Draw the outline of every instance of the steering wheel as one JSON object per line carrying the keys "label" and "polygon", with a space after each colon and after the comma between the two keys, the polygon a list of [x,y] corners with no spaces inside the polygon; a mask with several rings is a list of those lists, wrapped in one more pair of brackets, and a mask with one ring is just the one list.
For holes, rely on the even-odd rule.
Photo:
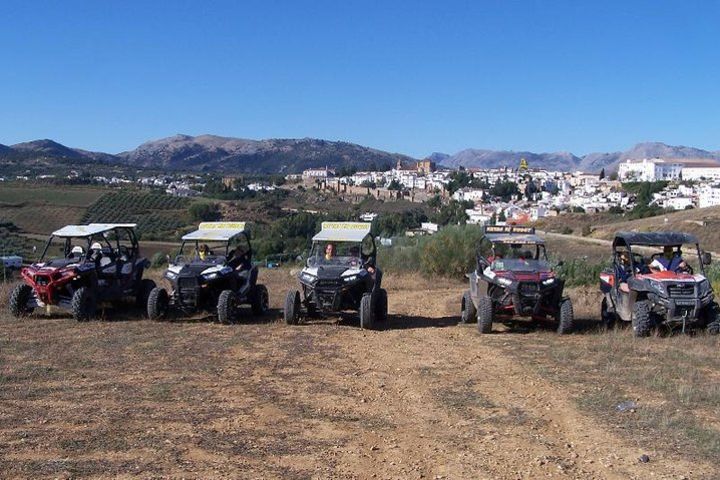
{"label": "steering wheel", "polygon": [[694,274],[694,271],[691,265],[686,262],[685,263],[685,267],[683,268],[678,268],[678,272],[686,273],[692,275]]}

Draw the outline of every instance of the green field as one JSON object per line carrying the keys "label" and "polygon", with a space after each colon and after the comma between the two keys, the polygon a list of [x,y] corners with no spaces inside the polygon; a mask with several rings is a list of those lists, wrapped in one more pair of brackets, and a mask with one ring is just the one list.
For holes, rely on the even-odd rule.
{"label": "green field", "polygon": [[84,213],[86,208],[103,195],[108,189],[89,187],[56,186],[52,185],[43,186],[34,185],[0,184],[0,222],[11,222],[25,232],[42,234],[46,234],[65,225],[79,222]]}
{"label": "green field", "polygon": [[107,189],[88,187],[57,186],[53,185],[42,186],[36,185],[19,185],[15,184],[9,185],[0,184],[0,204],[4,205],[17,205],[26,203],[43,204],[48,204],[62,206],[87,207],[105,193]]}
{"label": "green field", "polygon": [[187,210],[192,201],[188,199],[160,194],[129,192],[120,191],[107,193],[94,202],[85,212],[80,219],[82,223],[103,222],[138,223],[138,233],[145,239],[172,239],[178,236],[178,233],[188,226],[190,222]]}

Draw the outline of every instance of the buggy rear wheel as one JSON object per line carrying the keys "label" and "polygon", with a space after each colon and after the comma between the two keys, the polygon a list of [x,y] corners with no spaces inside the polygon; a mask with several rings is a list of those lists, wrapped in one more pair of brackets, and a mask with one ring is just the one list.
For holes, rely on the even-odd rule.
{"label": "buggy rear wheel", "polygon": [[565,299],[560,302],[558,317],[558,324],[557,333],[561,335],[571,333],[573,329],[574,325],[574,314],[573,307],[572,303],[570,299]]}
{"label": "buggy rear wheel", "polygon": [[286,324],[291,325],[297,325],[299,322],[299,317],[301,304],[300,299],[300,293],[296,290],[290,290],[286,296],[284,308],[284,317]]}
{"label": "buggy rear wheel", "polygon": [[251,293],[251,306],[253,315],[258,316],[264,315],[268,311],[269,307],[269,296],[267,288],[261,284],[257,284],[253,289]]}
{"label": "buggy rear wheel", "polygon": [[490,333],[492,329],[493,319],[493,302],[491,297],[485,296],[480,296],[477,311],[478,331],[483,334]]}
{"label": "buggy rear wheel", "polygon": [[26,316],[32,313],[34,309],[33,307],[29,307],[28,304],[32,297],[33,293],[33,288],[26,284],[18,284],[13,290],[10,296],[9,303],[9,308],[12,315],[19,318]]}
{"label": "buggy rear wheel", "polygon": [[149,279],[142,279],[138,288],[136,295],[136,304],[138,308],[146,308],[149,296],[152,290],[156,288],[156,284],[153,280]]}
{"label": "buggy rear wheel", "polygon": [[218,319],[220,323],[225,324],[234,323],[237,319],[239,310],[239,306],[237,296],[233,290],[223,290],[220,294],[218,300],[217,309]]}
{"label": "buggy rear wheel", "polygon": [[71,311],[75,320],[80,321],[87,321],[95,317],[96,311],[96,299],[94,293],[90,287],[83,286],[77,289],[74,293],[71,300]]}
{"label": "buggy rear wheel", "polygon": [[159,321],[166,318],[169,308],[169,297],[167,292],[164,288],[156,287],[151,290],[148,296],[146,308],[147,308],[147,315],[150,320]]}
{"label": "buggy rear wheel", "polygon": [[470,323],[477,318],[477,311],[471,297],[470,291],[468,290],[463,293],[463,296],[461,302],[461,310],[460,323],[465,324]]}
{"label": "buggy rear wheel", "polygon": [[652,326],[652,320],[649,302],[646,300],[636,301],[633,309],[632,320],[632,325],[635,337],[649,337]]}

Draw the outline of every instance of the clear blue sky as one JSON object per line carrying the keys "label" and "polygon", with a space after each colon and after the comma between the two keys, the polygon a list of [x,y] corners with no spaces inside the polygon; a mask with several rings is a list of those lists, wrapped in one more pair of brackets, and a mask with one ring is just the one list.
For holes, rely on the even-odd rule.
{"label": "clear blue sky", "polygon": [[544,151],[568,150],[577,154],[624,149],[639,141],[655,140],[720,151],[720,2],[674,1],[333,1],[54,1],[9,1],[0,6],[0,143],[7,144],[47,137],[73,147],[114,152],[130,149],[147,140],[179,133],[196,134],[208,133],[249,138],[312,137],[349,141],[421,157],[435,151],[453,153],[466,147]]}

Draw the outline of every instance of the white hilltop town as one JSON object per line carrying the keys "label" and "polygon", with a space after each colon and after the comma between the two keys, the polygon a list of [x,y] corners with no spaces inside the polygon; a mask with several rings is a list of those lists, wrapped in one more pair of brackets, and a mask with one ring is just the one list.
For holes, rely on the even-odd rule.
{"label": "white hilltop town", "polygon": [[[671,210],[708,207],[720,204],[720,163],[711,160],[683,159],[626,159],[614,174],[558,171],[534,168],[523,159],[517,167],[491,168],[469,168],[461,171],[471,179],[469,185],[454,189],[450,183],[458,174],[457,170],[439,169],[429,160],[420,161],[411,166],[397,165],[389,171],[364,171],[338,177],[335,170],[330,168],[308,169],[300,175],[288,175],[286,180],[300,182],[306,186],[335,192],[352,200],[359,200],[369,195],[386,200],[405,199],[414,202],[425,202],[438,195],[441,199],[465,202],[471,207],[466,209],[469,223],[482,225],[494,221],[506,221],[520,224],[535,221],[544,217],[561,215],[568,212],[581,212],[592,213],[609,211],[621,213],[635,208],[635,196],[622,187],[624,183],[666,181],[668,186],[653,195],[652,205]],[[515,185],[510,195],[498,195],[499,185]]]}

